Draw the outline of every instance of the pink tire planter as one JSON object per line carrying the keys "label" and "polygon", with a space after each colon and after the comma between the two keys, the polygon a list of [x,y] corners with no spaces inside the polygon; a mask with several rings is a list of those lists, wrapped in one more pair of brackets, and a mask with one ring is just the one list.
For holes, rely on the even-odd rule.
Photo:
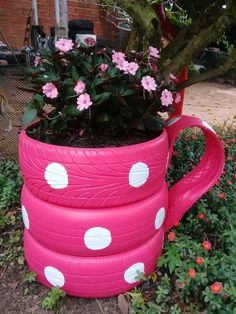
{"label": "pink tire planter", "polygon": [[[36,141],[27,136],[25,131],[21,132],[19,143],[19,159],[24,182],[22,193],[22,213],[25,226],[25,254],[30,270],[37,272],[37,279],[47,287],[58,286],[70,295],[85,297],[108,297],[127,291],[139,284],[137,277],[139,272],[148,275],[154,270],[157,258],[161,255],[164,233],[181,219],[184,214],[193,204],[200,197],[216,183],[224,167],[224,154],[223,145],[211,127],[201,119],[184,116],[178,116],[168,120],[168,126],[158,138],[147,142],[123,147],[109,148],[77,148],[52,145]],[[164,180],[172,152],[175,139],[181,131],[188,127],[199,127],[203,132],[206,142],[205,153],[198,165],[169,191]]]}

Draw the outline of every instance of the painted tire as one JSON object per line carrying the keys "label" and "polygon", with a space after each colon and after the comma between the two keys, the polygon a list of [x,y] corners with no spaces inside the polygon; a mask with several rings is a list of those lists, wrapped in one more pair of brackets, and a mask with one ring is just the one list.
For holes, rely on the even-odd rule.
{"label": "painted tire", "polygon": [[168,199],[168,194],[167,185],[164,183],[159,192],[148,198],[143,201],[124,206],[104,209],[88,210],[70,208],[51,204],[37,198],[30,192],[25,185],[22,191],[22,213],[25,226],[33,237],[43,246],[52,250],[60,253],[78,256],[103,256],[127,251],[142,245],[160,231],[164,222]]}
{"label": "painted tire", "polygon": [[165,129],[160,137],[147,142],[129,146],[110,148],[85,148],[87,149],[60,146],[47,144],[34,140],[27,136],[24,130],[20,133],[19,144],[19,160],[24,181],[29,190],[36,196],[50,203],[76,208],[109,208],[112,206],[119,206],[136,202],[144,199],[157,192],[163,184],[166,171],[168,152],[168,139]]}
{"label": "painted tire", "polygon": [[163,232],[160,232],[143,245],[133,250],[119,254],[96,258],[90,257],[79,257],[63,255],[49,250],[40,245],[37,241],[33,239],[29,232],[25,231],[24,239],[25,255],[30,271],[36,272],[38,281],[48,287],[58,286],[70,295],[89,298],[113,296],[131,289],[139,284],[136,277],[138,275],[137,270],[148,275],[154,270],[157,258],[161,255],[163,239]]}

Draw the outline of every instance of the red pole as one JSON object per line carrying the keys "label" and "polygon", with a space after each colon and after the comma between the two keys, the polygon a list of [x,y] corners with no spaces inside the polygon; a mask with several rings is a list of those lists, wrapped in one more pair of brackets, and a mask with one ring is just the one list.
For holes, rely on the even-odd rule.
{"label": "red pole", "polygon": [[[159,19],[161,26],[163,36],[169,41],[171,41],[178,33],[178,29],[172,24],[170,22],[166,14],[165,10],[165,6],[162,4],[154,4],[153,7],[154,10]],[[182,114],[183,108],[184,99],[185,89],[181,89],[178,93],[180,97],[180,101],[178,103],[174,102],[173,101],[173,106],[174,110],[171,115],[172,116],[178,115]],[[176,82],[179,84],[186,80],[188,77],[188,71],[185,67],[177,77],[178,81]]]}

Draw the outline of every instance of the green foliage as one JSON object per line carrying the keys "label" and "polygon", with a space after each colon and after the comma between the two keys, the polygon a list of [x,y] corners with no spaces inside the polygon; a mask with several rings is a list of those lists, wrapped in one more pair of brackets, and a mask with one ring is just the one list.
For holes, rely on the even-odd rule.
{"label": "green foliage", "polygon": [[65,292],[60,289],[57,287],[53,287],[48,294],[44,299],[42,303],[42,307],[43,309],[50,310],[55,309],[60,299],[65,297]]}
{"label": "green foliage", "polygon": [[[22,243],[22,229],[16,229],[9,233],[10,232],[2,232],[2,236],[0,239],[0,266],[6,266],[10,264],[11,262],[16,261],[19,266],[18,267],[24,264],[23,250]],[[15,221],[13,225],[15,225]]]}
{"label": "green foliage", "polygon": [[8,214],[8,210],[14,206],[19,206],[19,198],[20,190],[22,185],[22,181],[21,176],[19,170],[19,166],[15,162],[11,161],[4,162],[0,162],[0,230],[4,228],[8,224],[15,224],[15,215]]}
{"label": "green foliage", "polygon": [[[83,130],[83,134],[87,136],[97,133],[118,135],[131,134],[138,131],[156,135],[166,126],[161,116],[161,112],[170,112],[172,100],[168,105],[162,105],[161,96],[164,89],[172,91],[175,98],[175,87],[170,78],[164,85],[157,69],[159,66],[158,62],[159,58],[151,56],[149,47],[142,52],[128,51],[122,56],[123,64],[137,66],[137,70],[133,72],[114,61],[114,51],[107,49],[97,52],[95,46],[86,46],[82,44],[78,47],[75,46],[65,54],[56,49],[50,52],[40,50],[38,58],[39,62],[29,73],[30,86],[34,88],[35,92],[24,115],[24,123],[28,126],[37,116],[40,120],[39,124],[28,133],[33,137],[48,142],[55,143],[59,137],[68,136],[74,137],[79,134],[79,130]],[[150,76],[154,81],[156,85],[152,91],[147,91],[141,83],[144,76]],[[78,108],[80,97],[86,95],[91,102],[89,108]],[[44,91],[45,85],[51,83],[59,94],[52,96]],[[85,88],[80,92],[75,90],[78,81],[83,82]],[[104,70],[100,68],[105,64],[109,67]],[[51,106],[50,112],[46,112],[49,104]]]}
{"label": "green foliage", "polygon": [[36,281],[36,279],[37,273],[33,272],[27,272],[24,277],[23,282],[24,283],[32,283]]}
{"label": "green foliage", "polygon": [[[226,162],[224,172],[217,184],[197,202],[185,216],[180,224],[171,230],[175,235],[174,239],[166,237],[163,253],[158,261],[156,282],[152,282],[152,274],[143,284],[140,288],[136,289],[136,295],[139,295],[139,303],[131,293],[129,295],[132,313],[197,313],[202,311],[206,314],[234,313],[236,306],[236,266],[235,262],[236,252],[236,175],[235,170],[236,148],[236,130],[233,126],[219,130],[225,146]],[[191,170],[201,157],[204,150],[204,140],[200,133],[191,133],[187,130],[180,137],[175,146],[168,178],[171,185],[180,180],[183,175]],[[222,290],[215,294],[212,285],[216,282],[222,285]],[[213,247],[210,251],[205,250],[202,245],[203,241],[209,241]],[[169,282],[169,288],[163,285],[163,278]],[[197,256],[203,259],[202,264],[196,261]],[[195,270],[195,275],[191,275],[191,270]]]}

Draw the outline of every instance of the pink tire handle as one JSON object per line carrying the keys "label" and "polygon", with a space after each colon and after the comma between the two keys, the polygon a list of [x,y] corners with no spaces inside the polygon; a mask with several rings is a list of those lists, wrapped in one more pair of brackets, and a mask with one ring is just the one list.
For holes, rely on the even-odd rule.
{"label": "pink tire handle", "polygon": [[223,144],[210,125],[198,118],[180,115],[172,118],[167,121],[167,128],[166,128],[169,138],[170,148],[169,162],[172,155],[174,143],[180,132],[189,127],[199,127],[203,132],[206,142],[205,152],[202,158],[196,167],[171,188],[169,192],[169,206],[167,216],[165,223],[165,230],[168,230],[180,221],[186,211],[206,192],[214,185],[220,176],[223,170],[225,161]]}

